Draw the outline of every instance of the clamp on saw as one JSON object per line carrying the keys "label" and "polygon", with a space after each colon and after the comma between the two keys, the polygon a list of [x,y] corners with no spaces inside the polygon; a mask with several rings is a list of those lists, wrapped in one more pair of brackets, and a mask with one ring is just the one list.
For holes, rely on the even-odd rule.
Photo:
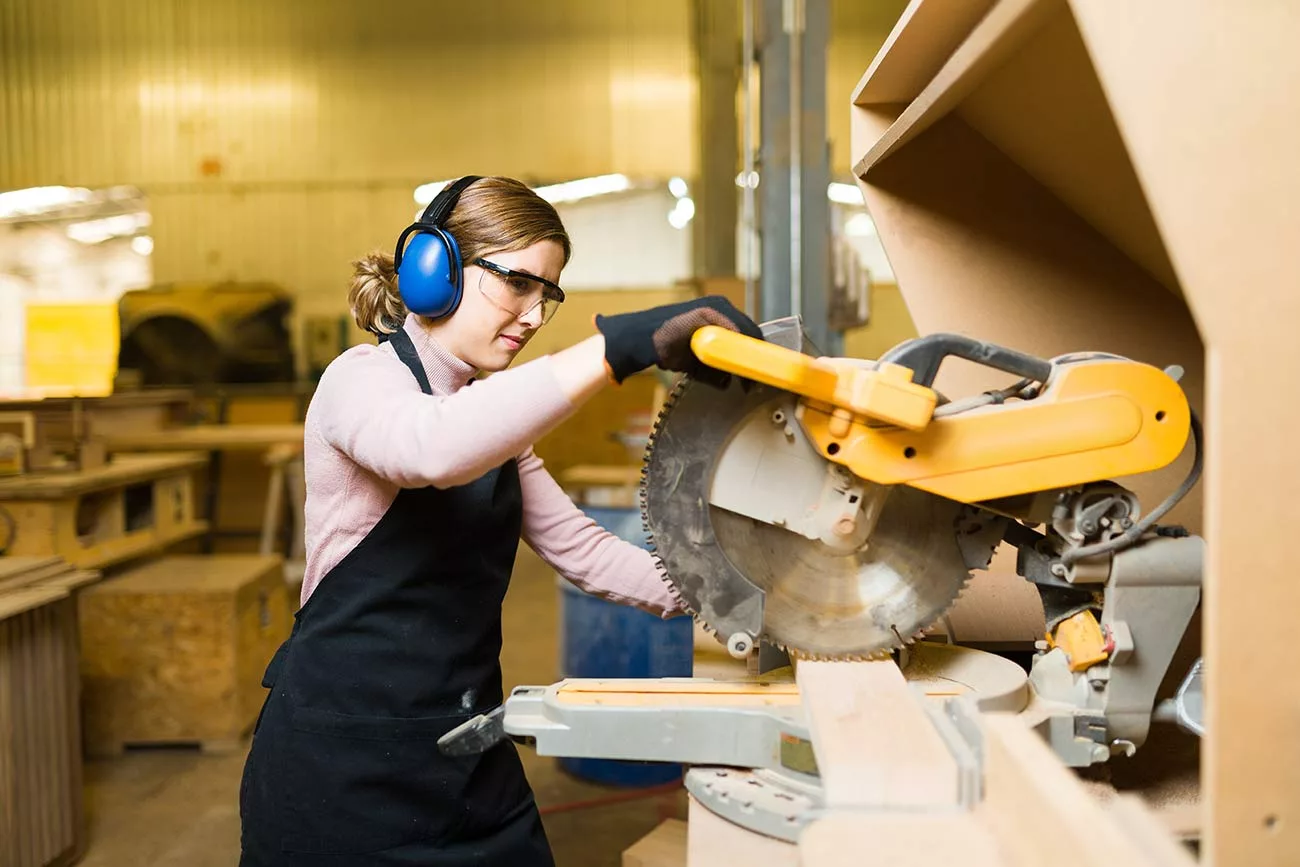
{"label": "clamp on saw", "polygon": [[[764,644],[783,649],[795,660],[874,660],[909,651],[952,607],[975,570],[986,569],[1003,542],[1017,548],[1017,572],[1040,591],[1047,628],[1018,707],[1067,765],[1084,766],[1132,752],[1145,741],[1153,718],[1168,717],[1199,733],[1200,669],[1189,676],[1172,707],[1155,707],[1156,694],[1200,598],[1203,540],[1157,523],[1197,482],[1201,468],[1201,431],[1178,381],[1181,374],[1103,352],[1080,353],[1044,359],[958,335],[935,334],[900,344],[876,361],[819,357],[794,317],[763,324],[764,341],[712,326],[697,331],[691,346],[703,364],[732,375],[724,388],[683,378],[668,396],[647,447],[640,501],[651,550],[675,596],[736,657],[747,658]],[[556,716],[566,682],[552,687],[519,687],[492,724],[494,736],[541,744],[574,724]],[[1179,457],[1191,437],[1196,455],[1188,478],[1163,502],[1145,513],[1134,493],[1111,480],[1164,468]],[[953,357],[1008,375],[1008,386],[950,401],[934,388],[939,367]],[[637,759],[627,740],[597,736],[598,715],[583,713],[584,734],[562,737],[564,754]],[[772,709],[774,727],[785,730],[788,711]],[[646,760],[674,760],[646,747]],[[709,758],[692,753],[688,761],[709,764]]]}

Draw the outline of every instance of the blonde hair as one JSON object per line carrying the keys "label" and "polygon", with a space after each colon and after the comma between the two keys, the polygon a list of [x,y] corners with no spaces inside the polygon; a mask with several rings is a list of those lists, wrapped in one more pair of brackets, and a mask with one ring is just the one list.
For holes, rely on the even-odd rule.
{"label": "blonde hair", "polygon": [[[483,177],[464,190],[443,227],[454,236],[459,246],[463,266],[490,252],[521,250],[545,240],[557,241],[562,247],[566,265],[571,255],[571,242],[555,208],[520,181],[503,177]],[[391,333],[400,328],[408,313],[399,293],[393,254],[382,251],[374,251],[352,263],[354,270],[347,300],[358,326],[375,334]]]}

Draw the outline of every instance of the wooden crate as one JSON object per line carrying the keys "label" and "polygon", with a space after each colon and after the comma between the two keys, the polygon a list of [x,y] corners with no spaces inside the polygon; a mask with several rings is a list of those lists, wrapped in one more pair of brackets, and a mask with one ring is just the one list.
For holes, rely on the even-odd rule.
{"label": "wooden crate", "polygon": [[193,743],[214,752],[236,749],[255,721],[265,695],[260,678],[279,644],[289,635],[294,607],[284,580],[280,556],[241,555],[165,556],[132,568],[93,587],[84,594],[81,607],[82,674],[87,752],[93,755],[113,755],[129,744]]}
{"label": "wooden crate", "polygon": [[0,540],[5,554],[16,556],[58,556],[81,568],[98,568],[157,551],[173,543],[204,533],[207,525],[195,517],[192,473],[206,465],[208,459],[203,454],[184,453],[159,455],[119,455],[110,463],[96,470],[35,473],[0,480],[0,518],[9,518],[0,529]]}
{"label": "wooden crate", "polygon": [[86,839],[82,793],[82,759],[77,658],[76,587],[98,578],[95,573],[69,571],[71,567],[46,558],[0,558],[0,567],[7,576],[8,588],[0,590],[0,864],[4,867],[42,867],[75,863],[84,851]]}

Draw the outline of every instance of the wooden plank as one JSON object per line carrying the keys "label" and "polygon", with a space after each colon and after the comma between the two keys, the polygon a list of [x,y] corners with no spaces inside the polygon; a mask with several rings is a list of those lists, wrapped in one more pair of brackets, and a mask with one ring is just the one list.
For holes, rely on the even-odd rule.
{"label": "wooden plank", "polygon": [[[1040,737],[1014,716],[993,714],[984,716],[985,796],[979,810],[984,821],[996,833],[1011,861],[1027,866],[1041,864],[1044,852],[1068,852],[1081,863],[1191,867],[1191,858],[1170,862],[1164,853],[1154,852],[1112,819],[1102,805],[1085,790]],[[1156,833],[1164,832],[1151,820]]]}
{"label": "wooden plank", "polygon": [[14,617],[25,612],[37,609],[69,595],[66,589],[58,587],[35,586],[6,591],[0,594],[0,619]]}
{"label": "wooden plank", "polygon": [[179,453],[159,455],[119,455],[103,467],[88,471],[50,472],[0,479],[0,501],[13,500],[58,499],[99,490],[147,481],[181,471],[193,470],[206,465],[208,458],[204,454]]}
{"label": "wooden plank", "polygon": [[853,92],[851,101],[856,105],[907,103],[915,99],[940,70],[947,59],[994,4],[994,0],[911,0]]}
{"label": "wooden plank", "polygon": [[[877,813],[858,813],[842,812],[814,821],[804,829],[799,840],[800,863],[809,867],[860,867],[866,863],[902,867],[929,865],[959,865],[963,867],[1000,867],[1005,863],[995,836],[969,813],[912,814],[899,812]],[[864,861],[864,847],[870,851],[870,861]]]}
{"label": "wooden plank", "polygon": [[58,556],[37,557],[0,557],[0,593],[22,587],[64,574],[73,567]]}
{"label": "wooden plank", "polygon": [[661,824],[622,853],[621,867],[687,867],[687,823],[677,819],[668,819]]}
{"label": "wooden plank", "polygon": [[110,451],[118,452],[139,451],[155,452],[162,451],[207,451],[212,450],[235,451],[263,451],[276,447],[291,447],[301,450],[304,439],[304,424],[208,424],[168,428],[154,431],[122,432],[105,437],[105,442]]}
{"label": "wooden plank", "polygon": [[896,665],[891,660],[864,662],[799,661],[795,671],[806,712],[810,733],[819,768],[827,807],[887,807],[894,809],[925,807],[954,807],[958,802],[958,774],[955,760]]}
{"label": "wooden plank", "polygon": [[661,679],[639,678],[621,679],[583,679],[567,682],[557,691],[562,695],[577,693],[623,694],[719,695],[799,696],[798,685],[790,681],[767,681],[759,680],[737,681],[713,681],[695,678],[687,679],[671,678]]}
{"label": "wooden plank", "polygon": [[875,166],[948,113],[973,90],[983,76],[1003,62],[1056,10],[1060,9],[1065,0],[1001,0],[984,16],[916,99],[910,102],[900,116],[854,165],[854,174],[862,178]]}

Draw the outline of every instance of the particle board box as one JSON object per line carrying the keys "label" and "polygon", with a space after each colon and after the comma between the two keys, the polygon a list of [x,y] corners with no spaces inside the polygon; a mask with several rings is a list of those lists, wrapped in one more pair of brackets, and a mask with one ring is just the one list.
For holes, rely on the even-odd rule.
{"label": "particle board box", "polygon": [[292,608],[279,556],[244,555],[168,556],[139,565],[83,593],[81,609],[82,671],[87,752],[97,755],[114,754],[135,743],[191,743],[213,751],[235,748],[255,721],[266,692],[260,683],[266,664],[290,631]]}

